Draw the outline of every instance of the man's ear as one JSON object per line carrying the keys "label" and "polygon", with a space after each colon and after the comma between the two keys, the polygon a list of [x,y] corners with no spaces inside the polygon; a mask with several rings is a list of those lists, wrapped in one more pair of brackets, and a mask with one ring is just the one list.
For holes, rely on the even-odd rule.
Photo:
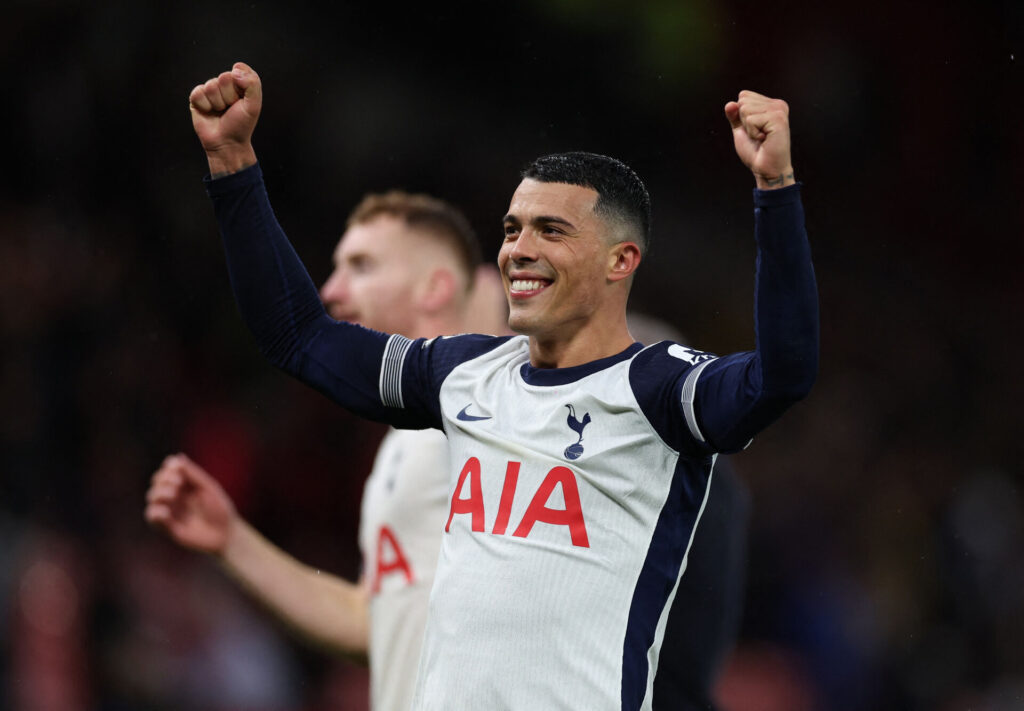
{"label": "man's ear", "polygon": [[637,243],[627,241],[615,244],[609,252],[609,266],[607,274],[608,281],[619,281],[632,275],[638,267],[641,261],[641,253]]}
{"label": "man's ear", "polygon": [[429,275],[423,283],[419,301],[421,308],[427,313],[435,313],[442,310],[450,305],[455,297],[457,287],[456,278],[449,268],[437,267],[431,271]]}

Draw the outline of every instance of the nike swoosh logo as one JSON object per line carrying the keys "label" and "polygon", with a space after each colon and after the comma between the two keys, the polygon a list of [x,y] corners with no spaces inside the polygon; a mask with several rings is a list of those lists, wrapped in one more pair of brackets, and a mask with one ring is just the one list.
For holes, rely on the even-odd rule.
{"label": "nike swoosh logo", "polygon": [[468,408],[473,404],[471,403],[464,407],[456,416],[458,420],[465,421],[477,421],[491,419],[491,416],[482,416],[472,415],[467,413]]}

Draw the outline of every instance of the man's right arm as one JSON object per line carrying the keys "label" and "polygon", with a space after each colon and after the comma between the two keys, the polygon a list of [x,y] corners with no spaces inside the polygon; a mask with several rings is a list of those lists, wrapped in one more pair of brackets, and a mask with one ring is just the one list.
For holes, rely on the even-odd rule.
{"label": "man's right arm", "polygon": [[275,546],[239,516],[226,492],[208,473],[184,454],[166,457],[153,479],[147,495],[145,517],[149,523],[162,530],[173,540],[184,547],[211,555],[245,590],[302,637],[333,652],[363,657],[368,653],[369,601],[364,587],[309,567]]}
{"label": "man's right arm", "polygon": [[231,285],[242,317],[252,333],[261,352],[273,365],[301,380],[357,414],[372,419],[399,424],[403,413],[390,411],[382,403],[379,384],[380,370],[388,340],[387,335],[356,325],[335,321],[329,317],[304,266],[276,219],[263,183],[259,164],[223,178],[207,181],[207,189],[213,203],[221,234]]}
{"label": "man's right arm", "polygon": [[231,281],[239,308],[262,353],[274,364],[359,415],[401,427],[427,427],[439,424],[431,414],[384,404],[381,364],[388,355],[388,335],[350,324],[336,322],[327,315],[314,284],[277,221],[267,196],[251,140],[262,105],[262,87],[258,75],[244,63],[236,63],[231,70],[193,88],[189,98],[194,128],[205,151],[211,172],[207,185],[219,223]]}

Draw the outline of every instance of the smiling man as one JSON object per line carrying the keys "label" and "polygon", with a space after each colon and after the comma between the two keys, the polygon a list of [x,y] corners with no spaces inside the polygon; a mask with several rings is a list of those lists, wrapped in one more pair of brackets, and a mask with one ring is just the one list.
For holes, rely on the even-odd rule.
{"label": "smiling man", "polygon": [[411,340],[336,322],[325,313],[300,261],[273,216],[250,140],[263,102],[259,78],[248,66],[240,64],[194,89],[190,96],[194,127],[206,152],[211,173],[208,189],[216,209],[237,301],[264,354],[275,364],[357,413],[404,428],[440,428],[449,436],[452,488],[419,669],[414,709],[650,709],[665,622],[705,505],[717,453],[736,451],[808,392],[817,372],[817,296],[799,193],[791,165],[788,108],[784,102],[746,91],[724,107],[739,158],[754,173],[757,258],[756,350],[720,357],[666,341],[645,347],[631,339],[626,322],[627,293],[649,239],[649,198],[640,178],[619,160],[587,153],[549,155],[528,166],[508,208],[499,263],[508,294],[511,327],[524,335],[500,338],[476,335]]}
{"label": "smiling man", "polygon": [[499,265],[509,296],[509,325],[514,331],[530,336],[530,362],[539,367],[564,367],[594,360],[625,349],[634,342],[623,322],[631,278],[641,259],[641,246],[646,244],[650,218],[649,199],[640,179],[625,165],[602,155],[573,153],[540,158],[523,172],[523,179],[512,198],[508,214],[504,218],[505,241],[499,254]]}

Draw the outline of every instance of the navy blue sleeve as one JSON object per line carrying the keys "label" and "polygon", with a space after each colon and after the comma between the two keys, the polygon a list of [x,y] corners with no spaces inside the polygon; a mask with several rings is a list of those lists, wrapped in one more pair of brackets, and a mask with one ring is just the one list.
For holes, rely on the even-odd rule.
{"label": "navy blue sleeve", "polygon": [[381,364],[390,340],[386,334],[335,320],[327,314],[319,298],[318,292],[273,213],[258,164],[229,176],[206,182],[220,229],[232,286],[243,319],[254,335],[260,351],[275,366],[301,380],[358,415],[409,429],[432,426],[437,421],[433,413],[386,405],[382,398]]}
{"label": "navy blue sleeve", "polygon": [[687,377],[695,383],[693,406],[700,430],[711,450],[727,452],[741,450],[759,432],[780,416],[787,408],[807,395],[816,379],[818,364],[819,323],[817,288],[804,221],[799,184],[770,191],[755,190],[755,235],[758,244],[755,293],[755,318],[756,350],[711,360]]}

